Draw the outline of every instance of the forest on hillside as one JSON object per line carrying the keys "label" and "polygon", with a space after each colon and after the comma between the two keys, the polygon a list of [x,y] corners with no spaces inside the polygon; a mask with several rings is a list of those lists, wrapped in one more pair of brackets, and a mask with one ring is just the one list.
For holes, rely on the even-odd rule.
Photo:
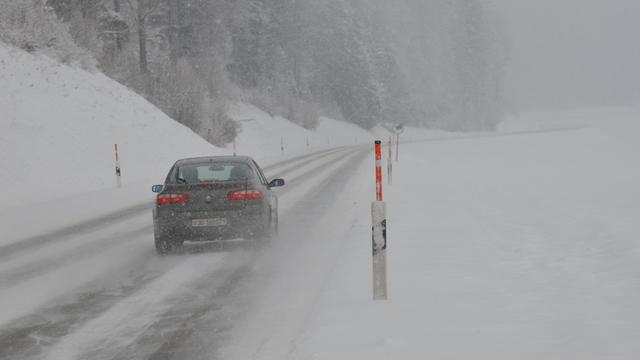
{"label": "forest on hillside", "polygon": [[400,122],[412,125],[464,131],[494,129],[502,115],[502,85],[508,52],[505,30],[498,15],[479,0],[271,0],[4,0],[0,5],[0,39],[32,52],[44,52],[64,62],[101,72],[140,93],[170,116],[202,135],[210,128],[217,134],[225,134],[216,142],[223,143],[235,137],[236,125],[226,115],[226,105],[231,101],[248,101],[273,115],[280,115],[311,129],[322,115],[352,122],[366,129],[381,123]]}

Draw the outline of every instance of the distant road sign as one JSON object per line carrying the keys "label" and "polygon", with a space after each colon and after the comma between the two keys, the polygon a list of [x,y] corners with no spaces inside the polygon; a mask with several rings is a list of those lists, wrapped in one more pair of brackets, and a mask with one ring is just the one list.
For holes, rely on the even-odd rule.
{"label": "distant road sign", "polygon": [[403,124],[395,124],[392,129],[393,129],[394,133],[399,134],[403,133],[405,129]]}

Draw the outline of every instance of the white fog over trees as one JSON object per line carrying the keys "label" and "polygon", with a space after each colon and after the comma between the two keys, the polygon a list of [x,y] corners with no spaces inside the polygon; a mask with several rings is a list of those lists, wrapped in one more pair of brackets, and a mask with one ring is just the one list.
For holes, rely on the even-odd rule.
{"label": "white fog over trees", "polygon": [[2,39],[29,51],[45,52],[67,63],[76,63],[86,68],[95,68],[143,95],[170,116],[203,135],[208,127],[225,136],[216,140],[225,143],[235,137],[236,125],[224,114],[228,101],[247,101],[274,115],[280,115],[311,129],[321,115],[346,120],[367,129],[385,121],[455,130],[493,130],[502,117],[504,76],[508,57],[505,29],[495,10],[487,7],[480,0],[402,0],[390,2],[383,0],[108,0],[6,0],[0,6],[0,26]]}
{"label": "white fog over trees", "polygon": [[640,0],[492,0],[504,18],[509,32],[510,53],[505,84],[507,109],[509,113],[513,111],[520,112],[608,106],[634,106],[640,103],[640,46],[638,40],[640,36],[640,23],[637,18],[640,13]]}

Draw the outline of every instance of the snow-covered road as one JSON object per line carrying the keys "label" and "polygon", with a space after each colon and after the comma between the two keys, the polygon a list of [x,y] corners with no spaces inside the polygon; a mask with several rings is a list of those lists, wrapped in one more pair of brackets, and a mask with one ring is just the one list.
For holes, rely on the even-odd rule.
{"label": "snow-covered road", "polygon": [[[220,306],[232,292],[264,274],[257,266],[272,261],[281,262],[280,257],[293,258],[301,238],[308,239],[304,232],[315,227],[315,223],[323,219],[346,182],[359,167],[368,151],[361,147],[347,147],[302,156],[268,166],[265,170],[270,177],[281,176],[287,178],[287,185],[280,194],[281,233],[270,247],[260,250],[244,242],[232,242],[223,244],[187,244],[181,255],[158,257],[153,249],[150,209],[132,211],[126,216],[116,217],[109,215],[101,227],[96,220],[21,244],[7,246],[0,269],[0,359],[43,357],[54,359],[91,358],[164,358],[185,348],[182,344],[185,340],[194,341],[188,334],[196,332],[197,320],[202,316],[215,316],[228,322],[246,309],[239,308],[236,314],[217,315]],[[220,331],[220,337],[204,336],[202,345],[211,349],[211,343],[228,336],[227,331]],[[214,327],[219,328],[223,322],[215,321]]]}

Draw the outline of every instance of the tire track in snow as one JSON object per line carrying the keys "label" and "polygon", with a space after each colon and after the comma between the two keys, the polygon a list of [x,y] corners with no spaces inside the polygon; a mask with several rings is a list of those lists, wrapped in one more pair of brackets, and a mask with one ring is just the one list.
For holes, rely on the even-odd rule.
{"label": "tire track in snow", "polygon": [[222,268],[226,254],[204,254],[190,257],[126,298],[124,298],[106,311],[92,319],[56,344],[46,356],[47,359],[109,359],[113,358],[112,354],[104,354],[105,350],[109,351],[122,348],[122,344],[127,344],[138,337],[140,333],[150,326],[152,320],[164,313],[173,306],[176,293],[193,290],[193,284],[202,277],[211,278]]}
{"label": "tire track in snow", "polygon": [[[309,289],[309,297],[304,305],[298,304],[297,312],[301,315],[300,320],[295,322],[289,330],[290,337],[284,340],[274,332],[266,332],[255,339],[252,348],[243,350],[239,358],[259,359],[268,352],[267,358],[290,358],[295,354],[298,341],[304,330],[304,326],[312,317],[318,302],[333,272],[334,265],[338,262],[340,249],[344,248],[344,243],[334,239],[332,246],[323,246],[318,252],[313,251],[314,261],[320,261],[322,270],[315,273],[316,286]],[[357,157],[355,161],[342,167],[339,172],[342,176],[325,178],[321,185],[316,188],[315,194],[309,197],[315,201],[310,201],[315,204],[317,200],[321,200],[323,209],[314,209],[314,213],[327,213],[333,206],[335,199],[328,203],[325,193],[339,194],[346,188],[348,179],[355,175],[362,164],[362,162],[371,150],[367,149],[362,152],[362,157]],[[291,213],[301,213],[309,207],[309,203],[297,203],[291,209]],[[286,352],[281,354],[273,354],[273,350],[268,346],[278,342]],[[297,238],[296,233],[307,232],[301,229],[296,229],[292,237]],[[351,223],[348,227],[352,230],[355,225]],[[305,277],[314,277],[312,273]],[[309,226],[314,226],[315,220]],[[328,231],[321,236],[331,233]],[[288,264],[289,268],[295,265]],[[303,225],[304,229],[308,227]],[[321,258],[325,260],[317,260]]]}
{"label": "tire track in snow", "polygon": [[138,237],[151,232],[154,228],[150,225],[145,225],[132,230],[113,234],[115,235],[101,237],[97,239],[93,239],[88,243],[80,245],[69,252],[63,253],[53,257],[47,257],[43,259],[17,267],[8,271],[0,272],[0,286],[10,291],[12,287],[19,283],[36,277],[44,273],[49,273],[68,264],[91,256],[102,251],[125,244],[134,240]]}
{"label": "tire track in snow", "polygon": [[[180,348],[188,339],[195,335],[197,329],[194,325],[205,318],[210,312],[224,312],[230,315],[225,308],[237,287],[249,276],[253,273],[254,269],[247,264],[234,269],[224,276],[224,280],[221,285],[213,287],[198,287],[201,291],[198,301],[193,301],[178,304],[158,320],[144,333],[140,335],[140,339],[121,350],[114,360],[127,360],[131,353],[139,353],[149,360],[171,359],[176,349]],[[215,324],[213,330],[214,336],[224,336],[232,326],[232,316],[228,316]],[[161,334],[162,341],[158,341],[158,334]],[[146,342],[148,350],[143,352]]]}
{"label": "tire track in snow", "polygon": [[303,163],[307,163],[311,161],[314,161],[321,157],[340,151],[350,148],[348,147],[339,147],[337,148],[333,148],[299,156],[273,164],[268,165],[262,168],[266,172],[273,172],[277,169],[280,169],[276,172],[286,172],[298,166]]}
{"label": "tire track in snow", "polygon": [[74,225],[45,234],[32,237],[9,244],[0,247],[0,260],[15,256],[19,253],[28,251],[52,243],[63,241],[73,236],[84,234],[102,228],[118,224],[119,222],[128,218],[139,214],[150,209],[149,203],[135,205],[122,209],[117,212],[98,218],[79,224]]}

